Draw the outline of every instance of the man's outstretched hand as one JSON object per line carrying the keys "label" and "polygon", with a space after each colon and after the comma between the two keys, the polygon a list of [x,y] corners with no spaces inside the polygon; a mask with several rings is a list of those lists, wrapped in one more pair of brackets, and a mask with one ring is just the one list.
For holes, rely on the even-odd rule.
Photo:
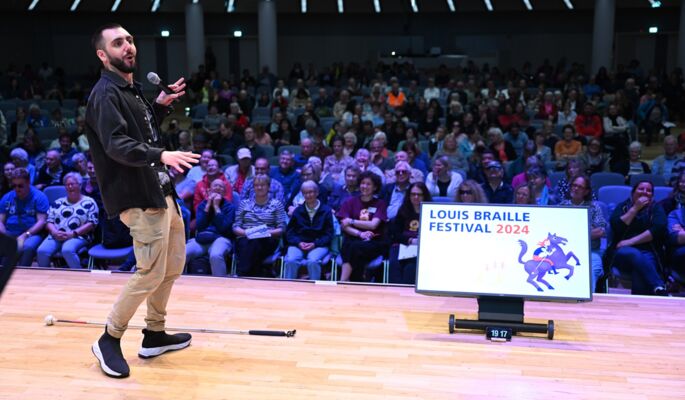
{"label": "man's outstretched hand", "polygon": [[190,168],[193,166],[190,164],[196,164],[201,156],[197,154],[191,152],[171,151],[163,151],[161,154],[161,162],[177,170],[178,172],[183,173],[183,167]]}
{"label": "man's outstretched hand", "polygon": [[164,106],[168,106],[177,99],[185,94],[184,90],[186,85],[183,77],[174,83],[167,86],[175,93],[168,94],[163,91],[157,96],[156,102]]}

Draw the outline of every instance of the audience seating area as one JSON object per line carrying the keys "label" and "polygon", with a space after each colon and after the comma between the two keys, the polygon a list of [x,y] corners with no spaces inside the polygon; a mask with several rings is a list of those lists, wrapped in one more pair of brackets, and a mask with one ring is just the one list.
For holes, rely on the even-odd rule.
{"label": "audience seating area", "polygon": [[[219,161],[236,214],[250,200],[242,190],[261,173],[242,166],[240,149],[247,148],[252,169],[259,157],[267,161],[270,178],[286,189],[279,200],[285,211],[303,204],[302,181],[313,180],[319,187],[319,204],[330,204],[334,215],[341,211],[341,203],[332,203],[333,193],[345,193],[348,199],[359,195],[359,182],[351,183],[344,178],[348,170],[376,172],[383,184],[376,195],[395,209],[412,206],[406,194],[410,184],[420,183],[439,202],[475,202],[461,197],[461,192],[483,190],[482,203],[516,203],[514,192],[525,185],[530,193],[530,204],[553,205],[569,199],[569,186],[577,175],[588,175],[593,197],[608,223],[618,204],[630,198],[633,187],[643,180],[654,184],[653,202],[673,202],[684,208],[685,185],[679,183],[685,173],[685,135],[680,128],[685,101],[680,70],[667,74],[645,73],[635,65],[612,74],[605,70],[587,72],[582,65],[559,62],[556,66],[547,63],[534,69],[529,65],[519,70],[473,65],[458,69],[417,70],[409,64],[362,66],[355,64],[336,66],[337,75],[330,74],[330,69],[304,71],[298,66],[281,78],[267,72],[247,71],[233,83],[222,79],[219,71],[197,71],[188,82],[188,116],[175,112],[161,127],[167,149],[210,153],[198,171],[174,178],[186,211],[189,240],[195,237],[197,211],[194,198],[207,199],[209,183],[218,176],[207,176],[207,161],[212,158]],[[76,146],[83,132],[79,125],[85,110],[88,88],[94,82],[80,82],[67,90],[65,82],[58,83],[53,91],[28,98],[40,81],[36,75],[9,73],[0,80],[0,127],[6,139],[0,157],[8,166],[10,149],[25,149],[36,172],[44,166],[45,149],[67,132]],[[299,278],[339,280],[344,262],[340,251],[350,236],[341,229],[342,218],[337,218],[328,253],[321,260],[322,276],[308,276],[305,261],[301,262]],[[391,256],[391,227],[395,220],[394,214],[384,221],[382,233],[388,241],[387,251],[362,267],[365,281],[388,283],[395,263]],[[132,258],[132,247],[107,248],[100,239],[93,242],[86,254],[89,268],[106,268]],[[261,261],[262,277],[285,278],[286,239],[282,238],[276,250]],[[238,275],[235,237],[228,235],[234,249],[224,254],[227,275]],[[683,266],[667,265],[660,272],[668,282],[682,281]],[[52,204],[67,193],[64,186],[52,185],[42,190]],[[186,267],[185,273],[211,273],[208,260],[204,268]],[[610,228],[601,244],[604,251],[613,241]],[[6,193],[12,188],[6,170],[1,182]],[[646,148],[657,155],[650,160],[642,159]],[[541,173],[547,188],[534,182]],[[238,172],[229,175],[229,167],[238,164]],[[27,144],[27,137],[38,137],[37,143]],[[407,182],[402,176],[406,165],[410,176]],[[283,167],[284,156],[293,164]]]}

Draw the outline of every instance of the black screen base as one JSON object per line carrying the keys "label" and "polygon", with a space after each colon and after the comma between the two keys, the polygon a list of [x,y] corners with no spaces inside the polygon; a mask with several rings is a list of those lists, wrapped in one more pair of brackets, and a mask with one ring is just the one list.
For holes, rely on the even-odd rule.
{"label": "black screen base", "polygon": [[524,299],[520,298],[506,297],[496,297],[484,296],[478,298],[478,320],[459,319],[455,319],[454,315],[450,315],[449,322],[449,332],[454,333],[456,329],[486,330],[489,327],[498,327],[511,328],[514,335],[520,332],[541,333],[546,333],[549,340],[552,340],[554,335],[554,322],[550,319],[547,324],[524,323]]}

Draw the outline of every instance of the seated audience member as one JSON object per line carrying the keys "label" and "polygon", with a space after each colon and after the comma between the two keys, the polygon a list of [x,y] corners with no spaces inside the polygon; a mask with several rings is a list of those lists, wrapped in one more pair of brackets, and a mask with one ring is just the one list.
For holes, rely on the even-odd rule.
{"label": "seated audience member", "polygon": [[271,179],[267,174],[258,174],[253,178],[254,188],[254,198],[245,198],[241,200],[233,225],[233,232],[236,238],[237,272],[238,276],[260,276],[273,277],[273,271],[261,271],[262,261],[276,251],[280,238],[286,227],[286,215],[281,201],[269,197],[269,190]]}
{"label": "seated audience member", "polygon": [[12,162],[6,162],[3,166],[3,172],[2,179],[0,185],[0,196],[1,196],[9,192],[12,188],[11,179],[12,173],[16,167]]}
{"label": "seated audience member", "polygon": [[600,245],[600,240],[605,234],[607,223],[601,209],[597,203],[592,200],[592,190],[589,178],[583,175],[578,175],[572,181],[570,187],[570,199],[562,201],[560,205],[569,205],[581,207],[588,207],[590,211],[590,228],[591,250],[590,259],[592,278],[592,291],[595,292],[597,280],[603,275],[603,269]]}
{"label": "seated audience member", "polygon": [[233,190],[242,195],[245,182],[253,177],[254,173],[254,168],[251,163],[252,157],[249,149],[245,148],[241,148],[237,153],[238,164],[227,167],[225,171],[225,174],[231,184]]}
{"label": "seated audience member", "polygon": [[393,283],[414,284],[416,280],[416,269],[417,257],[399,259],[400,253],[400,245],[409,246],[414,245],[418,245],[418,231],[420,219],[420,206],[422,201],[428,202],[432,201],[430,191],[429,193],[427,186],[420,182],[411,184],[396,217],[389,224],[389,232],[392,244],[390,250],[389,261],[390,265],[389,272],[389,282]]}
{"label": "seated audience member", "polygon": [[[545,144],[547,137],[542,131],[538,131],[535,136],[536,154],[542,161],[545,166],[552,161],[552,149]],[[548,120],[547,123],[551,124]]]}
{"label": "seated audience member", "polygon": [[514,161],[517,157],[516,151],[513,146],[510,142],[504,140],[504,136],[502,132],[499,128],[493,127],[488,130],[487,136],[490,144],[489,147],[501,162]]}
{"label": "seated audience member", "polygon": [[359,195],[358,179],[361,172],[356,165],[350,165],[344,169],[344,184],[342,185],[335,186],[328,197],[328,206],[335,212],[339,210],[342,203],[350,197]]}
{"label": "seated audience member", "polygon": [[338,184],[342,184],[344,181],[344,172],[347,167],[354,164],[354,159],[348,155],[345,155],[343,151],[345,141],[343,137],[337,135],[332,139],[331,146],[334,153],[325,158],[323,166],[323,170],[324,174],[327,174],[333,178]]}
{"label": "seated audience member", "polygon": [[430,160],[426,154],[422,153],[418,145],[414,142],[405,142],[401,149],[407,154],[408,160],[406,160],[413,169],[418,169],[425,177],[429,171],[427,165],[430,165]]}
{"label": "seated audience member", "polygon": [[218,178],[224,182],[226,189],[224,197],[228,202],[232,202],[232,188],[230,183],[220,168],[218,160],[214,159],[210,159],[207,164],[207,171],[202,180],[198,182],[195,188],[193,200],[193,206],[196,211],[202,201],[207,200],[210,190],[211,183]]}
{"label": "seated audience member", "polygon": [[321,260],[328,254],[330,245],[334,237],[333,216],[331,209],[319,199],[319,187],[313,180],[305,180],[301,186],[301,191],[305,201],[295,208],[286,229],[285,241],[288,246],[287,253],[284,260],[285,279],[297,279],[301,263],[305,260],[309,279],[318,281],[321,277]]}
{"label": "seated audience member", "polygon": [[547,184],[547,173],[545,169],[535,166],[526,171],[527,181],[533,191],[533,196],[537,205],[546,205],[557,204],[553,194]]}
{"label": "seated audience member", "polygon": [[220,114],[217,105],[209,105],[208,113],[205,117],[203,121],[202,126],[204,132],[210,135],[215,134],[219,131],[219,125],[227,119],[224,115]]}
{"label": "seated audience member", "polygon": [[30,178],[27,170],[23,168],[17,168],[12,172],[11,180],[14,190],[4,195],[0,201],[0,233],[16,238],[18,249],[18,266],[31,266],[36,250],[42,241],[42,232],[46,222],[49,205],[47,197],[38,189],[30,185]]}
{"label": "seated audience member", "polygon": [[196,183],[202,180],[205,175],[207,171],[207,165],[210,159],[214,159],[214,151],[210,149],[206,149],[201,152],[201,156],[197,165],[195,165],[190,169],[186,175],[186,179],[191,179]]}
{"label": "seated audience member", "polygon": [[587,148],[579,155],[579,159],[585,167],[584,173],[589,176],[597,172],[609,172],[609,155],[603,151],[602,142],[597,138],[593,138],[588,139]]}
{"label": "seated audience member", "polygon": [[494,152],[488,148],[478,146],[473,153],[471,158],[469,161],[469,169],[466,177],[482,184],[485,180],[485,170],[490,161],[496,160],[496,156]]}
{"label": "seated audience member", "polygon": [[[525,160],[525,164],[523,172],[517,174],[511,179],[511,183],[512,187],[516,187],[521,185],[527,183],[527,176],[526,174],[529,169],[534,167],[541,168],[545,169],[545,165],[542,162],[538,156],[534,155],[529,157]],[[547,179],[547,185],[551,188],[551,183],[549,179]]]}
{"label": "seated audience member", "polygon": [[583,174],[584,167],[581,161],[577,159],[570,159],[565,168],[565,174],[557,183],[554,189],[555,197],[558,201],[570,200],[570,182],[577,176]]}
{"label": "seated audience member", "polygon": [[386,213],[389,220],[395,217],[403,201],[410,184],[410,177],[411,169],[408,163],[404,161],[398,161],[395,166],[394,171],[395,169],[396,182],[384,185],[381,190],[380,198],[384,200],[387,205],[387,211]]}
{"label": "seated audience member", "polygon": [[349,131],[345,133],[344,132],[343,137],[344,141],[343,154],[350,157],[354,156],[357,149],[357,137],[354,131]]}
{"label": "seated audience member", "polygon": [[[468,168],[468,164],[466,159],[458,148],[457,139],[455,135],[449,133],[444,139],[442,148],[437,151],[433,156],[433,160],[443,157],[447,157],[451,170],[455,172],[460,171],[466,172]],[[468,138],[463,140],[468,141]]]}
{"label": "seated audience member", "polygon": [[[270,170],[269,161],[265,158],[259,158],[255,161],[254,168],[254,176],[245,181],[241,195],[241,200],[246,198],[253,199],[255,198],[254,182],[254,177],[255,177],[261,175],[268,175]],[[268,191],[269,198],[276,199],[282,204],[286,204],[286,196],[283,185],[277,179],[270,179]]]}
{"label": "seated audience member", "polygon": [[582,113],[577,116],[574,123],[576,132],[578,133],[578,138],[584,145],[590,137],[600,138],[602,135],[602,120],[599,115],[595,111],[595,107],[590,101],[584,104]]}
{"label": "seated audience member", "polygon": [[245,144],[243,138],[243,136],[238,134],[235,127],[229,126],[227,122],[220,123],[218,139],[216,145],[217,152],[221,154],[228,155],[232,157],[236,155],[237,150]]}
{"label": "seated audience member", "polygon": [[30,164],[29,157],[28,153],[24,149],[20,147],[15,147],[10,153],[10,158],[16,169],[17,168],[22,168],[26,169],[29,174],[31,183],[35,182],[36,176],[37,176],[36,169],[34,165]]}
{"label": "seated audience member", "polygon": [[446,156],[436,158],[433,162],[432,171],[429,173],[426,179],[426,185],[431,196],[446,196],[451,198],[455,198],[458,186],[460,185],[463,180],[461,174],[453,171],[450,167],[450,159]]}
{"label": "seated audience member", "polygon": [[349,198],[344,202],[337,214],[344,233],[341,255],[343,262],[340,280],[345,281],[351,280],[356,281],[361,281],[365,278],[364,270],[366,265],[377,257],[387,253],[388,243],[385,233],[384,225],[387,219],[387,206],[384,200],[375,197],[381,187],[381,181],[379,176],[369,171],[361,172],[359,179],[360,195]]}
{"label": "seated audience member", "polygon": [[235,216],[235,210],[231,202],[225,199],[227,187],[223,179],[213,179],[206,199],[201,202],[196,211],[196,237],[188,241],[186,248],[186,263],[208,253],[211,271],[213,276],[227,276],[226,257],[233,247],[230,239],[232,235],[232,228]]}
{"label": "seated audience member", "polygon": [[[309,158],[314,155],[314,143],[312,138],[304,138],[301,142],[300,147],[301,149],[301,153],[293,156],[293,160],[295,169],[298,170],[307,163]],[[315,123],[312,119],[307,122],[311,121]]]}
{"label": "seated audience member", "polygon": [[[411,168],[410,181],[411,183],[418,182],[423,182],[425,175],[419,170],[415,168]],[[387,184],[394,183],[396,180],[395,172],[394,168],[384,171],[384,183]],[[401,161],[409,163],[409,159],[405,151],[398,151],[395,155],[394,159],[396,163]]]}
{"label": "seated audience member", "polygon": [[557,126],[563,126],[569,124],[574,126],[577,114],[571,100],[566,100],[563,104],[563,108],[558,112],[557,117]]}
{"label": "seated audience member", "polygon": [[488,163],[485,171],[486,177],[486,181],[481,185],[487,197],[489,203],[498,204],[510,204],[513,199],[513,187],[504,181],[504,172],[501,163],[498,161],[492,161]]}
{"label": "seated audience member", "polygon": [[533,195],[534,191],[530,184],[522,183],[514,187],[514,204],[521,205],[525,205],[536,204],[536,200]]}
{"label": "seated audience member", "polygon": [[244,143],[242,144],[241,148],[245,148],[249,149],[254,159],[262,157],[266,157],[266,154],[263,148],[257,144],[256,139],[256,135],[252,127],[248,126],[243,132]]}
{"label": "seated audience member", "polygon": [[88,161],[84,153],[76,153],[72,158],[72,163],[74,171],[78,173],[81,176],[83,183],[91,178],[88,174]]}
{"label": "seated audience member", "polygon": [[364,148],[360,148],[355,155],[355,160],[356,164],[362,173],[368,171],[378,175],[381,179],[382,184],[384,180],[384,174],[380,169],[370,162],[370,152]]}
{"label": "seated audience member", "polygon": [[508,131],[504,136],[504,140],[510,143],[514,149],[518,158],[523,154],[524,147],[529,140],[528,135],[524,132],[522,132],[520,127],[518,123],[512,123]]}
{"label": "seated audience member", "polygon": [[659,202],[659,203],[663,208],[666,215],[669,215],[671,211],[677,209],[680,205],[685,204],[685,169],[673,180],[672,185],[673,189],[672,190],[668,197]]}
{"label": "seated audience member", "polygon": [[51,125],[47,116],[42,115],[41,110],[39,105],[35,103],[31,103],[29,107],[29,115],[27,121],[28,125],[34,128],[47,127]]}
{"label": "seated audience member", "polygon": [[284,150],[279,156],[279,166],[271,167],[269,175],[273,179],[281,183],[282,186],[285,193],[291,193],[295,184],[299,181],[300,177],[295,167],[294,156],[290,151]]}
{"label": "seated audience member", "polygon": [[[516,186],[513,180],[514,177],[521,173],[526,171],[531,165],[541,165],[537,160],[536,154],[537,150],[535,142],[529,139],[524,146],[521,155],[511,162],[506,166],[505,175],[507,180],[511,180],[512,186]],[[544,167],[543,163],[542,167]]]}
{"label": "seated audience member", "polygon": [[565,125],[562,129],[562,139],[557,141],[554,148],[554,152],[556,161],[556,170],[563,170],[570,159],[578,157],[582,150],[582,143],[579,141],[574,139],[575,131],[572,125]]}
{"label": "seated audience member", "polygon": [[677,152],[677,144],[678,145],[676,137],[670,135],[665,137],[663,143],[664,153],[656,157],[652,163],[652,173],[654,174],[663,176],[666,182],[671,182],[677,175],[673,169],[676,164],[681,158]]}
{"label": "seated audience member", "polygon": [[667,224],[668,234],[668,249],[671,267],[675,269],[682,276],[685,272],[685,173],[681,173],[678,183],[679,188],[678,193],[675,198],[676,204],[675,208],[668,214]]}
{"label": "seated audience member", "polygon": [[603,138],[607,143],[613,145],[618,142],[623,143],[630,143],[630,126],[626,120],[619,113],[617,105],[611,104],[607,109],[607,114],[603,119],[603,129],[604,131]]}
{"label": "seated audience member", "polygon": [[488,199],[482,187],[478,182],[469,179],[469,180],[464,181],[458,186],[456,195],[455,202],[460,203],[488,203]]}
{"label": "seated audience member", "polygon": [[663,265],[660,254],[666,232],[667,223],[666,216],[662,207],[653,202],[653,183],[646,181],[640,181],[634,185],[629,199],[617,205],[610,219],[613,240],[608,250],[609,254],[607,258],[610,262],[607,268],[614,266],[622,271],[632,274],[632,293],[646,295],[668,295],[658,266]]}
{"label": "seated audience member", "polygon": [[67,166],[62,165],[60,156],[58,151],[53,149],[48,151],[45,157],[45,164],[39,171],[36,179],[35,186],[37,189],[42,190],[48,186],[57,186],[62,184],[64,177],[70,170]]}
{"label": "seated audience member", "polygon": [[[327,204],[329,191],[323,185],[319,185],[321,168],[320,164],[312,163],[307,163],[302,168],[300,175],[301,182],[298,182],[293,193],[289,194],[287,198],[286,209],[288,216],[291,216],[295,209],[296,208],[305,202],[305,196],[301,189],[301,183],[310,180],[317,183],[317,192],[318,198],[323,204]],[[314,157],[313,158],[318,160],[318,158]]]}
{"label": "seated audience member", "polygon": [[60,134],[58,141],[57,146],[51,146],[51,148],[58,149],[62,164],[72,170],[74,169],[73,161],[73,157],[78,151],[74,146],[72,141],[71,134],[68,133],[65,127]]}
{"label": "seated audience member", "polygon": [[623,174],[626,178],[627,183],[630,179],[630,175],[639,174],[647,174],[652,172],[647,162],[641,161],[642,151],[642,146],[640,142],[634,141],[629,146],[629,156],[627,160],[625,159],[614,164],[614,171]]}
{"label": "seated audience member", "polygon": [[382,132],[378,132],[373,140],[369,144],[369,148],[371,163],[377,167],[382,171],[392,168],[394,163],[390,156],[388,150],[384,146],[385,138],[384,140],[385,134]]}
{"label": "seated audience member", "polygon": [[81,269],[79,250],[93,242],[93,233],[98,224],[99,210],[95,200],[81,193],[81,186],[83,181],[80,174],[76,172],[70,172],[64,178],[64,183],[67,193],[66,197],[59,198],[49,208],[46,227],[48,234],[37,249],[37,260],[39,267],[46,268],[50,267],[51,256],[60,251],[68,267],[72,269]]}

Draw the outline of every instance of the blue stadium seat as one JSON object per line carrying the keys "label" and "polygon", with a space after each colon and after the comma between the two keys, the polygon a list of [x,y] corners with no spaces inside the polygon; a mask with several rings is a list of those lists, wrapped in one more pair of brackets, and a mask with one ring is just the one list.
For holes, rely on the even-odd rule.
{"label": "blue stadium seat", "polygon": [[626,185],[612,185],[601,187],[598,192],[598,200],[605,203],[608,208],[608,214],[611,215],[616,205],[624,201],[630,197],[631,187]]}
{"label": "blue stadium seat", "polygon": [[666,180],[662,175],[654,174],[636,174],[634,175],[630,175],[630,179],[629,184],[631,186],[635,185],[638,182],[644,180],[651,182],[655,186],[666,186],[667,184]]}
{"label": "blue stadium seat", "polygon": [[625,178],[622,174],[618,173],[610,172],[596,172],[591,175],[590,178],[592,190],[596,193],[601,187],[606,186],[610,186],[625,185]]}
{"label": "blue stadium seat", "polygon": [[672,194],[673,188],[669,186],[655,186],[654,189],[653,199],[657,202],[661,201],[667,198]]}
{"label": "blue stadium seat", "polygon": [[67,195],[66,187],[62,185],[57,186],[48,186],[44,188],[43,192],[46,196],[48,198],[49,204],[53,204],[56,200]]}

